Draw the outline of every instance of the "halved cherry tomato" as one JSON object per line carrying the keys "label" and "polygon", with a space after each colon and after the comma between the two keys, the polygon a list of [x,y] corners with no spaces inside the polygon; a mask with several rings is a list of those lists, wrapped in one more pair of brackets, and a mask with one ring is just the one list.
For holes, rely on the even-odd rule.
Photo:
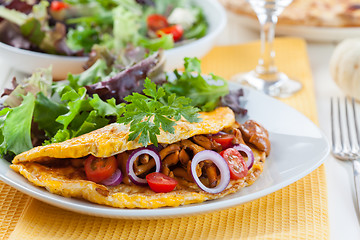
{"label": "halved cherry tomato", "polygon": [[231,147],[233,146],[233,142],[232,142],[234,138],[234,135],[230,134],[219,134],[211,136],[211,139],[215,141],[220,144],[221,144],[222,148],[222,149],[226,149]]}
{"label": "halved cherry tomato", "polygon": [[159,192],[157,193],[164,192],[169,192],[173,190],[176,186],[178,182],[175,179],[168,176],[162,173],[156,172],[155,172],[148,174],[146,177],[146,179],[150,188],[155,192]]}
{"label": "halved cherry tomato", "polygon": [[246,176],[248,172],[248,169],[246,163],[241,155],[236,149],[232,148],[229,148],[219,153],[227,162],[229,167],[230,173],[230,178],[233,179],[240,179]]}
{"label": "halved cherry tomato", "polygon": [[52,1],[50,6],[51,10],[56,11],[60,11],[66,8],[68,8],[68,5],[65,3],[61,1]]}
{"label": "halved cherry tomato", "polygon": [[158,14],[151,14],[153,15],[149,15],[147,19],[147,25],[148,29],[149,29],[155,32],[158,30],[168,27],[169,25],[165,16]]}
{"label": "halved cherry tomato", "polygon": [[160,37],[164,34],[172,34],[173,38],[175,42],[180,40],[183,35],[184,31],[181,25],[175,24],[177,25],[175,25],[160,29],[161,30],[156,31],[157,36]]}
{"label": "halved cherry tomato", "polygon": [[113,156],[106,158],[97,158],[91,155],[85,160],[85,162],[84,167],[87,178],[91,181],[98,183],[108,178],[113,175],[117,168],[117,162],[114,156]]}

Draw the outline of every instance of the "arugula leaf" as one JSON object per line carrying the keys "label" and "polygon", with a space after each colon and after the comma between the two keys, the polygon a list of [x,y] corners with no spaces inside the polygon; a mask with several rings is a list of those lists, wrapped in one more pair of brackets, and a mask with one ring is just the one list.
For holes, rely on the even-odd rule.
{"label": "arugula leaf", "polygon": [[148,78],[146,78],[144,85],[145,89],[143,90],[144,96],[138,93],[134,93],[124,98],[129,104],[125,105],[125,111],[122,116],[118,119],[118,123],[130,124],[130,132],[128,140],[132,141],[138,138],[138,142],[145,146],[147,146],[150,142],[156,146],[158,146],[158,142],[157,137],[160,133],[160,128],[164,131],[174,133],[175,129],[176,121],[183,117],[190,122],[198,122],[202,119],[198,118],[199,109],[188,105],[192,100],[184,97],[177,98],[175,94],[167,96],[164,88],[159,87]]}
{"label": "arugula leaf", "polygon": [[29,93],[23,97],[22,103],[17,107],[10,109],[3,109],[0,113],[1,117],[0,124],[1,138],[0,153],[3,154],[9,153],[18,154],[27,151],[33,147],[31,139],[31,126],[33,114],[35,103],[35,98],[33,94]]}
{"label": "arugula leaf", "polygon": [[183,73],[179,73],[176,69],[174,72],[176,79],[163,85],[163,86],[167,93],[174,93],[178,96],[182,96],[192,99],[191,105],[201,108],[202,111],[210,111],[214,109],[218,104],[221,97],[227,95],[229,92],[227,81],[222,78],[213,74],[205,76],[201,74],[201,64],[199,59],[195,58],[185,58],[185,70]]}

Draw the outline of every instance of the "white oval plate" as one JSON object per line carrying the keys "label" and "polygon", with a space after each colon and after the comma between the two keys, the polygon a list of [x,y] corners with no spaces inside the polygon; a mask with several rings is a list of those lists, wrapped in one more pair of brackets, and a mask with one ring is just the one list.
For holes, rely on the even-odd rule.
{"label": "white oval plate", "polygon": [[[322,164],[329,152],[329,145],[324,135],[314,123],[296,110],[281,102],[251,89],[247,89],[246,94],[248,114],[246,118],[238,118],[239,123],[249,119],[254,119],[260,123],[269,130],[270,138],[272,149],[269,156],[266,160],[263,172],[259,178],[254,184],[226,197],[219,199],[197,204],[192,204],[173,208],[169,207],[156,209],[120,209],[99,205],[76,199],[63,197],[50,193],[43,188],[34,186],[23,177],[10,169],[9,164],[6,160],[0,158],[0,180],[29,195],[35,198],[55,206],[76,212],[86,214],[113,218],[136,219],[142,219],[178,217],[210,212],[232,207],[254,200],[276,191],[302,178],[313,171]],[[231,89],[240,88],[239,84],[231,83]]]}
{"label": "white oval plate", "polygon": [[[17,70],[29,74],[33,72],[38,68],[46,68],[52,65],[53,71],[53,77],[57,80],[61,80],[66,78],[69,72],[76,74],[82,72],[84,63],[87,61],[87,57],[60,56],[56,55],[30,51],[13,47],[0,42],[0,57],[4,59],[10,65]],[[195,4],[202,8],[209,24],[208,32],[204,37],[189,43],[165,51],[166,62],[165,67],[166,70],[182,67],[184,57],[196,57],[201,58],[212,48],[215,43],[217,36],[222,32],[226,25],[226,12],[220,3],[216,0],[194,0]]]}
{"label": "white oval plate", "polygon": [[[338,42],[348,38],[356,38],[360,37],[360,27],[323,27],[307,26],[285,25],[278,24],[275,29],[276,34],[290,36],[300,37],[310,41],[319,42]],[[259,23],[257,19],[246,16],[240,15],[236,15],[240,23],[245,27],[258,31],[260,30]]]}

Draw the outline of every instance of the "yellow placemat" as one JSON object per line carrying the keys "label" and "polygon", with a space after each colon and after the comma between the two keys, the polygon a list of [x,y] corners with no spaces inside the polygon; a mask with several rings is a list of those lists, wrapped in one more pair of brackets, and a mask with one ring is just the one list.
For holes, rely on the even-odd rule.
{"label": "yellow placemat", "polygon": [[[88,216],[71,212],[54,207],[34,199],[28,204],[10,237],[12,239],[153,239],[292,239],[329,239],[329,229],[327,203],[327,190],[324,166],[321,166],[309,175],[293,184],[265,197],[237,207],[213,213],[175,219],[157,220],[120,220]],[[280,70],[301,81],[304,85],[304,89],[292,97],[283,101],[299,110],[316,123],[317,118],[313,84],[304,41],[297,39],[276,39],[275,45],[277,56],[276,60]],[[259,48],[259,43],[249,43],[251,44],[214,48],[203,60],[203,73],[212,72],[227,78],[238,72],[251,70],[256,65]],[[2,227],[13,227],[14,221],[7,223],[2,220]],[[21,208],[14,211],[19,214]],[[9,212],[9,208],[4,210]]]}
{"label": "yellow placemat", "polygon": [[0,181],[0,239],[7,239],[11,233],[14,229],[17,222],[26,205],[30,199],[30,197],[22,193]]}

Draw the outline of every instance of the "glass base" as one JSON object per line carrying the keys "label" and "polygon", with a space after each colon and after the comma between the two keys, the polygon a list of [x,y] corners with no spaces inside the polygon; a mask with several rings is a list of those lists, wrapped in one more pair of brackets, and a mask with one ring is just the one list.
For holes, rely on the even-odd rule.
{"label": "glass base", "polygon": [[273,76],[270,80],[267,76],[267,80],[262,80],[264,79],[259,77],[262,76],[258,74],[254,71],[246,73],[241,73],[236,75],[231,79],[240,83],[254,88],[270,96],[284,98],[289,97],[300,90],[302,88],[302,84],[298,81],[292,80],[284,73],[280,73],[270,74]]}

